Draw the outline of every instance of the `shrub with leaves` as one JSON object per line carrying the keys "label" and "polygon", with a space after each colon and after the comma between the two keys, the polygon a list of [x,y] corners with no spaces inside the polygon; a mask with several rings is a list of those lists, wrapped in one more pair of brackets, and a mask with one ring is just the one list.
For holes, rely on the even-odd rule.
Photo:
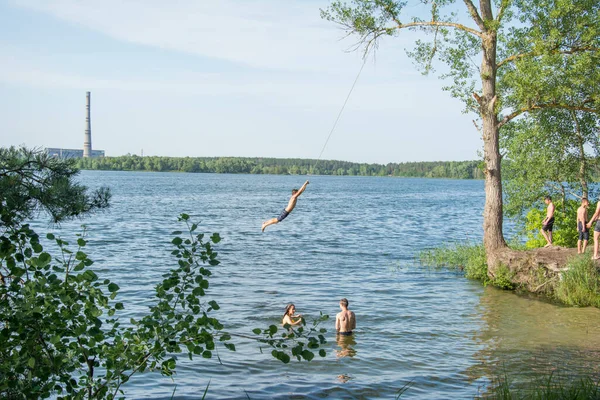
{"label": "shrub with leaves", "polygon": [[27,225],[8,229],[0,238],[0,342],[0,397],[19,398],[115,398],[133,374],[149,370],[157,370],[168,376],[174,373],[178,354],[186,353],[191,360],[194,355],[210,358],[218,340],[231,350],[236,350],[229,336],[221,332],[222,324],[210,314],[220,308],[215,301],[203,301],[211,273],[207,266],[217,266],[219,262],[212,246],[220,241],[219,234],[214,234],[204,243],[204,234],[196,234],[197,224],[190,223],[188,215],[182,214],[178,219],[187,225],[189,237],[180,237],[181,232],[175,232],[173,256],[177,259],[177,267],[164,275],[164,280],[155,287],[156,302],[142,318],[130,320],[126,326],[118,317],[118,312],[124,309],[123,303],[117,301],[119,286],[107,279],[101,279],[91,267],[93,263],[82,250],[87,245],[83,234],[77,240],[77,250],[72,251],[64,240],[48,234],[48,239],[56,241],[61,255],[54,258],[44,251],[37,234]]}

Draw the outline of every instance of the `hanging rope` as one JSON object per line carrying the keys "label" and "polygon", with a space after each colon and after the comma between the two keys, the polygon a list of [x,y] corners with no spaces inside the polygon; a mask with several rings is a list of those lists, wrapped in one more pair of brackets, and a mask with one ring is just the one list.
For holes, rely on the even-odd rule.
{"label": "hanging rope", "polygon": [[364,55],[364,60],[351,88],[347,95],[345,100],[330,131],[328,136],[318,157],[314,167],[315,170],[317,166],[325,149],[340,118],[349,99],[359,78],[368,58],[368,53]]}

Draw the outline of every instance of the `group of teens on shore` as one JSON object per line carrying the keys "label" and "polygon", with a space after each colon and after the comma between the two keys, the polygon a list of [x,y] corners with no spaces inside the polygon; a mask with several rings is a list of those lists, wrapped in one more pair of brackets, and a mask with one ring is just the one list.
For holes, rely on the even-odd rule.
{"label": "group of teens on shore", "polygon": [[[587,219],[588,214],[589,200],[585,197],[581,199],[581,204],[577,211],[577,223],[578,239],[577,246],[578,254],[585,253],[589,238],[589,230],[595,222],[593,238],[594,242],[592,260],[596,260],[600,259],[599,253],[600,241],[600,200],[598,203],[595,211],[591,219]],[[552,235],[554,220],[555,207],[550,196],[545,196],[544,201],[547,206],[546,216],[542,222],[542,227],[541,232],[547,243],[544,247],[548,247],[552,245]]]}

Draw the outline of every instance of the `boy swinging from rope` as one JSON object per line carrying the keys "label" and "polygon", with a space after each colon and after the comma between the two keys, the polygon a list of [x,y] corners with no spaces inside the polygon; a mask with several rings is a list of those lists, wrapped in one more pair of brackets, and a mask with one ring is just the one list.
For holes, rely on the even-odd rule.
{"label": "boy swinging from rope", "polygon": [[279,223],[288,216],[295,207],[297,202],[298,197],[302,194],[306,187],[309,183],[308,179],[300,189],[292,189],[292,195],[289,201],[287,207],[283,211],[279,217],[268,220],[263,222],[261,230],[264,232],[265,228],[270,225]]}

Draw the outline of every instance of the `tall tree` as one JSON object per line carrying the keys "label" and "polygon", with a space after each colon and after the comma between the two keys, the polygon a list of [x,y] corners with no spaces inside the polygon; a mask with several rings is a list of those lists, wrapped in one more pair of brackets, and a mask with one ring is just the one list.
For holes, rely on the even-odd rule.
{"label": "tall tree", "polygon": [[598,135],[599,118],[596,114],[564,110],[545,109],[534,113],[507,126],[501,138],[501,146],[505,152],[505,176],[506,180],[505,191],[505,212],[510,217],[524,217],[534,204],[542,199],[544,195],[554,193],[560,195],[560,203],[564,205],[567,198],[589,197],[591,188],[588,184],[596,173],[600,154],[600,139]]}
{"label": "tall tree", "polygon": [[[426,73],[431,72],[434,60],[439,59],[447,65],[448,71],[441,76],[453,82],[445,89],[464,102],[467,111],[475,112],[481,127],[485,173],[484,241],[489,265],[495,265],[497,252],[506,247],[502,229],[503,216],[500,139],[500,129],[519,116],[532,110],[544,108],[566,108],[576,110],[597,111],[600,98],[597,86],[581,98],[557,96],[560,89],[585,80],[582,74],[589,73],[582,65],[593,66],[598,57],[600,42],[598,33],[600,4],[594,0],[480,0],[478,7],[470,0],[421,0],[419,4],[429,7],[429,19],[421,18],[413,5],[408,9],[406,1],[384,0],[353,0],[349,3],[334,1],[327,10],[322,10],[322,16],[343,26],[349,34],[356,34],[365,53],[383,36],[394,36],[405,30],[422,30],[432,35],[431,42],[417,41],[414,51],[409,53]],[[581,67],[559,77],[557,68],[549,68],[550,77],[533,73],[536,66],[543,70],[546,63],[570,65],[567,61],[582,54],[588,55],[575,64]],[[560,86],[549,93],[545,92],[552,82],[560,82]],[[471,61],[475,57],[482,58],[479,67]],[[405,9],[413,13],[413,17],[403,15]]]}

